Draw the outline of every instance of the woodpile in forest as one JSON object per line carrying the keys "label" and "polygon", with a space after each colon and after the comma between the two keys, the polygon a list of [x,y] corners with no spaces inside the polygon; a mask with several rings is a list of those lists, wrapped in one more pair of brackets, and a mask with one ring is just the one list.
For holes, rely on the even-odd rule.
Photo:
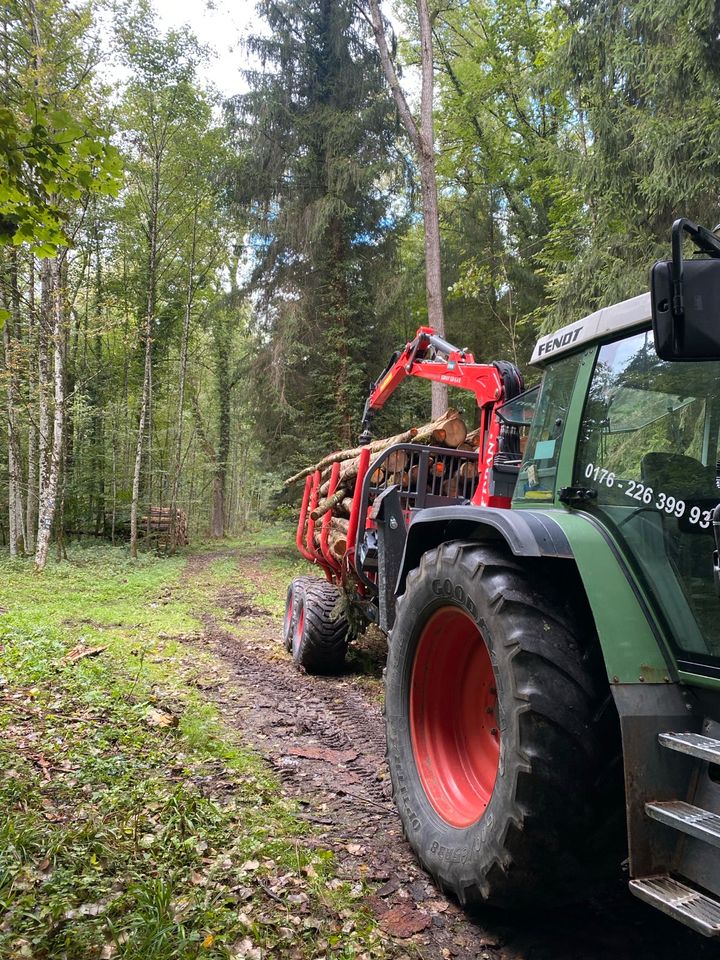
{"label": "woodpile in forest", "polygon": [[189,541],[187,516],[184,510],[178,508],[151,506],[147,515],[142,517],[139,527],[139,532],[143,537],[155,539],[159,546],[187,546]]}
{"label": "woodpile in forest", "polygon": [[[450,409],[437,420],[392,437],[379,439],[369,444],[371,482],[376,488],[397,484],[401,490],[410,493],[418,489],[419,458],[406,449],[393,450],[387,455],[388,448],[401,444],[421,445],[472,451],[478,451],[479,429],[468,433],[465,423],[456,409]],[[333,453],[313,465],[303,469],[284,482],[288,486],[303,480],[317,471],[322,472],[318,503],[308,516],[315,523],[314,538],[316,547],[320,546],[322,521],[326,514],[331,513],[328,529],[328,549],[339,562],[346,552],[350,516],[362,452],[365,448],[361,446]],[[453,497],[466,494],[477,477],[477,460],[454,460],[452,470],[446,457],[429,457],[427,472],[427,485],[435,494]],[[331,475],[335,464],[340,464],[335,492],[330,495]]]}

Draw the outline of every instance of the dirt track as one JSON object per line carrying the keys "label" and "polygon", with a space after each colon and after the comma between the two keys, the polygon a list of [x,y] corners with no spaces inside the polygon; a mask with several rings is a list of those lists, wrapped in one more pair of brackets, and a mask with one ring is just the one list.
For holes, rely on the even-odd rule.
{"label": "dirt track", "polygon": [[[380,886],[368,905],[387,932],[397,937],[397,956],[480,958],[491,960],[680,960],[720,956],[720,949],[630,897],[623,877],[606,897],[585,906],[518,917],[486,910],[470,917],[442,895],[416,863],[404,839],[390,797],[381,709],[382,646],[367,640],[349,659],[347,674],[334,680],[300,675],[281,646],[279,620],[256,607],[251,592],[229,589],[218,596],[219,616],[204,616],[204,640],[225,663],[228,681],[206,694],[219,706],[227,723],[240,728],[246,742],[265,756],[279,774],[287,794],[298,800],[318,845],[334,851],[342,876],[352,880],[366,878]],[[262,570],[261,557],[241,558],[238,570],[261,591],[269,576]],[[185,575],[189,579],[200,578],[210,556],[192,558]]]}

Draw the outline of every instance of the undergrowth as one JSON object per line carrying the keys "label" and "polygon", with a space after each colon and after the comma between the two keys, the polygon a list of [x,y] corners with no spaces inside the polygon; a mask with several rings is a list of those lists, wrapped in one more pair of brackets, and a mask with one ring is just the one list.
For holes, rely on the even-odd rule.
{"label": "undergrowth", "polygon": [[[306,829],[264,762],[241,745],[202,696],[203,675],[213,669],[211,656],[198,645],[199,615],[212,609],[219,589],[239,576],[236,562],[220,555],[194,576],[182,575],[189,557],[129,559],[120,548],[74,548],[72,561],[53,565],[40,577],[26,563],[5,561],[0,567],[0,957],[64,960],[112,957],[141,960],[207,957],[385,957],[387,945],[361,903],[367,891],[335,877],[332,855],[308,843]],[[297,562],[274,534],[242,548],[267,551],[280,583],[297,571]],[[278,591],[255,599],[277,613]]]}

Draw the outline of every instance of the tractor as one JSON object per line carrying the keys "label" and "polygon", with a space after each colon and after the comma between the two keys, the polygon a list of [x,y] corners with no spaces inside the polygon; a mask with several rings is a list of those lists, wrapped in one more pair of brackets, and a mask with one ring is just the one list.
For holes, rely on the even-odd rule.
{"label": "tractor", "polygon": [[[295,658],[309,673],[339,669],[348,643],[350,608],[388,634],[385,700],[387,755],[395,804],[413,851],[440,887],[466,905],[482,902],[508,907],[582,899],[618,873],[627,856],[631,893],[707,937],[720,934],[720,240],[711,232],[683,218],[673,224],[671,256],[651,268],[650,292],[592,313],[538,340],[530,362],[543,373],[541,383],[529,391],[511,364],[481,364],[425,327],[374,384],[366,406],[361,441],[369,449],[372,416],[407,375],[466,387],[477,396],[481,429],[478,452],[406,445],[413,466],[411,487],[382,482],[361,453],[345,552],[339,562],[315,542],[307,516],[320,497],[320,471],[306,479],[297,545],[326,577],[300,577],[289,587],[284,634]],[[427,465],[443,457],[464,483],[436,490]],[[688,237],[698,253],[686,256]]]}

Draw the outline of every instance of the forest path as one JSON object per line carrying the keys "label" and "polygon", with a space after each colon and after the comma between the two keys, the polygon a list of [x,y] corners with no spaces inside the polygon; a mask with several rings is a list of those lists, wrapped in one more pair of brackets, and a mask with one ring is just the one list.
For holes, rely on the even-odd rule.
{"label": "forest path", "polygon": [[190,558],[183,580],[202,588],[203,571],[218,557],[237,564],[237,577],[216,596],[216,611],[202,615],[203,640],[223,663],[224,682],[205,691],[229,726],[237,728],[246,742],[265,757],[279,775],[285,794],[296,800],[311,828],[310,844],[334,851],[340,876],[349,880],[367,880],[379,887],[367,904],[387,933],[396,937],[398,958],[479,958],[491,960],[668,960],[718,956],[718,948],[632,898],[622,877],[607,896],[584,905],[516,917],[485,909],[472,918],[441,894],[417,863],[404,837],[390,797],[382,713],[382,669],[385,649],[377,637],[364,638],[349,655],[346,673],[337,679],[301,675],[281,643],[281,616],[267,609],[264,599],[284,597],[286,585],[271,564],[272,550],[201,553]]}

